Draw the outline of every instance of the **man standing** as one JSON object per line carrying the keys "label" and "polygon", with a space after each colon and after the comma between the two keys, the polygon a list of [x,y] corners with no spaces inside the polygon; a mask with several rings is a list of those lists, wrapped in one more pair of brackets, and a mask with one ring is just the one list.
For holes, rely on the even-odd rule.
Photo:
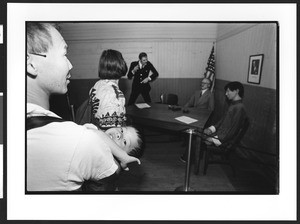
{"label": "man standing", "polygon": [[150,95],[149,93],[151,89],[151,87],[149,83],[154,81],[158,76],[159,74],[150,61],[148,61],[147,54],[143,52],[139,54],[139,61],[132,62],[130,66],[128,74],[128,78],[131,79],[134,77],[133,81],[132,86],[131,94],[128,102],[128,106],[134,104],[139,95],[141,94],[143,98],[146,103],[150,103],[151,101]]}
{"label": "man standing", "polygon": [[[117,171],[118,167],[114,160],[113,155],[120,160],[121,165],[124,169],[127,163],[135,161],[139,162],[137,159],[129,156],[120,148],[102,131],[96,131],[69,121],[64,121],[57,115],[49,110],[49,99],[52,94],[64,94],[68,91],[67,86],[70,82],[70,72],[72,65],[67,57],[67,45],[55,24],[45,23],[27,23],[27,126],[27,176],[26,189],[29,191],[68,191],[79,190],[85,180],[93,180],[98,181],[104,178],[110,177]],[[51,119],[57,122],[46,123],[42,123]]]}
{"label": "man standing", "polygon": [[215,110],[214,109],[214,95],[209,89],[211,85],[211,81],[209,79],[205,78],[203,78],[201,84],[201,90],[197,90],[191,97],[188,102],[184,105],[185,108],[192,107],[194,107],[200,109],[207,109],[211,111]]}

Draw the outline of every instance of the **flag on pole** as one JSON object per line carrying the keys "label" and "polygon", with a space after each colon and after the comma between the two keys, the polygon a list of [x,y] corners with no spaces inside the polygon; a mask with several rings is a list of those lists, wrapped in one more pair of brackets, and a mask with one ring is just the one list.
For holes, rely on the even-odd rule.
{"label": "flag on pole", "polygon": [[210,90],[212,91],[214,90],[215,82],[215,63],[214,50],[214,46],[213,46],[209,57],[208,60],[206,70],[204,74],[204,77],[210,79],[211,83],[211,85]]}

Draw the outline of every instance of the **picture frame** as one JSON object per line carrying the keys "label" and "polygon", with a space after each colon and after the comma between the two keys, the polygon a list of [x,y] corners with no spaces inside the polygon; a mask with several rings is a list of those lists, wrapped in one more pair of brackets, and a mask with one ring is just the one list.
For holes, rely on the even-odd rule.
{"label": "picture frame", "polygon": [[247,82],[250,83],[256,84],[260,84],[262,70],[264,54],[259,54],[257,55],[251,55],[249,58],[248,74],[248,78]]}

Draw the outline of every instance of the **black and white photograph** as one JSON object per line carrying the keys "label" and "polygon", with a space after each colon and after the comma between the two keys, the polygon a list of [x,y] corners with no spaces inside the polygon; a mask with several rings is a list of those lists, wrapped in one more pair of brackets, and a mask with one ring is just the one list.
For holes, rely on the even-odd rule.
{"label": "black and white photograph", "polygon": [[[278,194],[279,190],[278,181],[279,177],[276,110],[276,58],[278,24],[274,23],[165,23],[161,22],[153,23],[134,22],[130,23],[107,22],[89,23],[75,22],[51,24],[27,21],[26,25],[27,45],[26,57],[27,61],[27,170],[26,189],[28,193],[38,191],[102,192],[109,191],[141,193],[153,192],[176,193],[183,191],[206,193],[257,193]],[[245,50],[237,51],[231,50],[234,44],[245,36],[250,36],[268,44],[264,53],[255,43],[247,46],[249,53],[263,53],[269,58],[266,73],[262,83],[264,87],[257,88],[246,83],[247,72],[236,72],[248,67],[241,58],[248,59]],[[47,65],[50,55],[41,48],[47,31],[60,48],[52,61]],[[231,64],[223,60],[223,56],[234,59]],[[232,73],[228,72],[234,67],[237,71]],[[39,78],[39,73],[43,76],[52,78]],[[144,109],[141,104],[149,106]],[[93,124],[92,128],[85,124]],[[261,61],[256,65],[261,67]]]}
{"label": "black and white photograph", "polygon": [[[7,4],[7,40],[7,102],[17,102],[7,104],[7,199],[9,203],[7,210],[7,219],[76,220],[216,220],[220,219],[241,220],[262,220],[293,216],[293,212],[265,214],[260,213],[262,207],[276,210],[286,196],[293,201],[294,187],[287,191],[287,186],[280,182],[288,177],[282,170],[293,170],[296,164],[288,159],[295,158],[294,146],[288,153],[280,148],[279,112],[284,105],[280,100],[279,87],[282,81],[280,77],[281,50],[280,33],[286,33],[286,20],[274,13],[269,17],[261,16],[256,19],[242,17],[243,13],[249,6],[232,4],[239,12],[234,18],[225,13],[224,17],[209,14],[197,15],[199,10],[206,12],[213,9],[225,9],[219,5],[167,4],[28,4]],[[254,209],[251,217],[242,209],[245,204]],[[256,5],[257,15],[263,15],[263,6]],[[144,10],[157,13],[156,17],[143,15]],[[123,13],[129,9],[137,12],[135,16]],[[174,13],[167,16],[163,12],[171,7]],[[222,211],[216,216],[212,215],[212,208]],[[151,207],[155,217],[145,211]],[[287,4],[285,12],[295,9]],[[20,127],[12,129],[12,123],[18,123]],[[46,211],[51,207],[55,217]],[[75,205],[85,205],[83,211]],[[55,17],[50,13],[51,9],[57,13]],[[190,209],[181,209],[186,203]],[[18,141],[14,140],[13,135],[19,136]],[[13,12],[19,12],[18,16],[13,16]],[[199,215],[198,209],[205,211]],[[233,207],[240,212],[233,212]]]}

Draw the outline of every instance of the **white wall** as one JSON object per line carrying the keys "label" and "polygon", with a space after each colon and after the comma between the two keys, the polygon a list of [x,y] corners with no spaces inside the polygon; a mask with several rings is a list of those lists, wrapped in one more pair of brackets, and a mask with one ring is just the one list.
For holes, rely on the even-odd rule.
{"label": "white wall", "polygon": [[154,65],[160,74],[160,78],[199,78],[203,76],[211,49],[216,38],[216,24],[182,23],[84,23],[61,23],[62,33],[69,47],[69,58],[75,68],[71,71],[73,79],[82,79],[97,78],[98,62],[102,51],[106,49],[114,49],[120,51],[129,66],[132,61],[138,60],[138,54],[143,51],[148,54],[148,58]]}
{"label": "white wall", "polygon": [[130,41],[120,41],[100,40],[96,41],[68,41],[69,51],[68,56],[74,67],[71,72],[72,78],[77,79],[98,78],[98,61],[103,50],[108,49],[113,49],[121,52],[129,68],[131,61],[137,61],[139,53],[143,51],[148,54],[148,58],[159,72],[160,78],[199,78],[203,76],[208,58],[213,44],[212,42],[201,42],[197,40],[192,41],[179,41],[175,40],[167,41],[163,40],[159,41],[148,40]]}
{"label": "white wall", "polygon": [[252,85],[257,85],[253,84],[247,83],[248,68],[250,55],[264,54],[263,64],[261,78],[260,87],[264,87],[274,89],[276,89],[276,27],[275,22],[271,24],[259,24],[233,36],[231,36],[217,42],[216,69],[216,75],[218,79],[233,81],[238,81]]}

